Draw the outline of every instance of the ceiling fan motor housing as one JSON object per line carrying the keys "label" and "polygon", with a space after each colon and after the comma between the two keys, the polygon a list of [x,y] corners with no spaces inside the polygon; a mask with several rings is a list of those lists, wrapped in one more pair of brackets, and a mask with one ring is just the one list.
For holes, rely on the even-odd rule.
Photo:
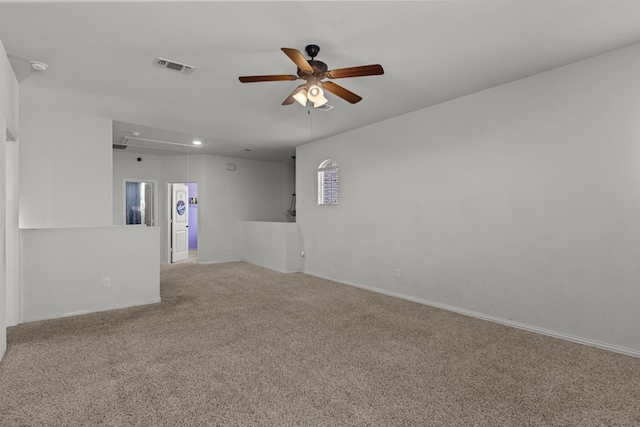
{"label": "ceiling fan motor housing", "polygon": [[324,62],[316,60],[308,60],[309,65],[313,68],[313,72],[311,73],[307,71],[302,70],[298,67],[298,77],[305,79],[310,76],[314,76],[319,79],[324,78],[327,71],[328,67]]}
{"label": "ceiling fan motor housing", "polygon": [[316,45],[312,44],[306,46],[305,49],[308,55],[308,56],[312,58],[312,60],[317,56],[320,50],[320,47]]}

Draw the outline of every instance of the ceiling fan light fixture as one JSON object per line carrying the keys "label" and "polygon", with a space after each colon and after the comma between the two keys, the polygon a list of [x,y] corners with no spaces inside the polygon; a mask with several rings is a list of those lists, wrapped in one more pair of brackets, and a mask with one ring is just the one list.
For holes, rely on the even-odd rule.
{"label": "ceiling fan light fixture", "polygon": [[323,91],[320,87],[316,85],[311,85],[308,91],[308,96],[311,101],[315,101],[315,99],[317,99],[323,96]]}
{"label": "ceiling fan light fixture", "polygon": [[324,105],[329,101],[324,97],[324,91],[320,87],[316,85],[310,86],[307,94],[309,101],[313,102],[315,108]]}
{"label": "ceiling fan light fixture", "polygon": [[314,108],[320,107],[328,102],[328,99],[326,98],[322,95],[320,95],[320,99],[313,101],[314,105]]}
{"label": "ceiling fan light fixture", "polygon": [[307,102],[307,91],[303,88],[295,94],[294,93],[293,97],[297,102],[303,106],[306,106]]}

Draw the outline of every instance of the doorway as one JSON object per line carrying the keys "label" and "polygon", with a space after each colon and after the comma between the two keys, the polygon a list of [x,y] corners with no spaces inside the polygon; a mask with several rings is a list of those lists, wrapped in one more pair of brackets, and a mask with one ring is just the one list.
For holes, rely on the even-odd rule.
{"label": "doorway", "polygon": [[157,181],[147,181],[135,179],[123,179],[123,203],[124,209],[123,216],[123,224],[128,225],[137,225],[156,226],[156,221],[157,202],[155,197],[157,186]]}
{"label": "doorway", "polygon": [[183,262],[187,261],[197,263],[198,261],[198,186],[197,182],[192,182],[186,183],[169,183],[168,186],[168,257],[169,263]]}

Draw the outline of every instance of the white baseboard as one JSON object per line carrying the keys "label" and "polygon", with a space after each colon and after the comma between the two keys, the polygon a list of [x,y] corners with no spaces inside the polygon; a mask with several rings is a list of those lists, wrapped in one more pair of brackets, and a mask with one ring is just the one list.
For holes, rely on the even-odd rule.
{"label": "white baseboard", "polygon": [[277,268],[270,266],[260,264],[253,262],[250,260],[242,258],[241,261],[250,264],[265,268],[274,271],[279,272],[285,274],[300,272],[301,271],[300,269],[292,270],[285,270]]}
{"label": "white baseboard", "polygon": [[241,259],[233,259],[231,260],[219,260],[207,261],[203,261],[197,262],[200,264],[217,264],[233,262],[239,262],[243,260]]}
{"label": "white baseboard", "polygon": [[560,339],[584,345],[590,346],[634,357],[640,358],[640,350],[633,349],[584,338],[517,322],[492,316],[453,306],[427,300],[368,286],[341,281],[322,276],[305,273],[309,275],[341,284],[358,288],[393,297],[425,305],[492,322]]}
{"label": "white baseboard", "polygon": [[153,298],[155,299],[135,301],[111,305],[95,309],[75,311],[73,312],[65,312],[49,313],[21,318],[20,323],[25,323],[67,317],[112,310],[157,303],[161,302],[161,298]]}

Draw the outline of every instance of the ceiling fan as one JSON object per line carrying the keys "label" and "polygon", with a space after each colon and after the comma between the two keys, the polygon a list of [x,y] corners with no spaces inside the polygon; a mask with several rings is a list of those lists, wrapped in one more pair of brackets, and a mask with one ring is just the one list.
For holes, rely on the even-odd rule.
{"label": "ceiling fan", "polygon": [[239,77],[240,82],[245,83],[272,81],[293,81],[299,79],[307,80],[305,84],[300,85],[285,99],[282,105],[290,105],[296,101],[305,107],[310,100],[315,109],[329,102],[324,96],[323,89],[353,104],[361,101],[362,97],[331,81],[323,81],[324,78],[334,79],[385,74],[382,66],[378,64],[352,67],[329,70],[325,63],[314,59],[320,50],[318,45],[309,45],[304,48],[311,59],[307,60],[300,51],[292,48],[280,48],[297,66],[297,75],[277,75],[243,76]]}

